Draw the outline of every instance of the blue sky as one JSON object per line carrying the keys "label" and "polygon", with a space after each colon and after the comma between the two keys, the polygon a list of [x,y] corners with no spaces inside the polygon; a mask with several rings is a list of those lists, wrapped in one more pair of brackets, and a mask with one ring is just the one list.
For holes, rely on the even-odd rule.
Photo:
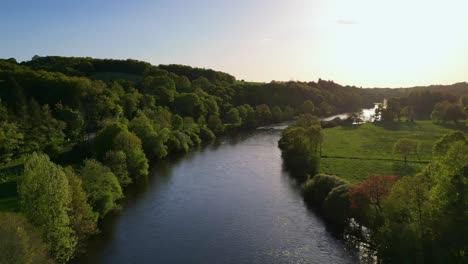
{"label": "blue sky", "polygon": [[330,79],[340,83],[368,87],[394,87],[433,84],[446,84],[468,80],[468,38],[466,32],[468,25],[468,0],[298,0],[280,1],[266,0],[212,1],[208,0],[190,1],[153,1],[145,0],[125,1],[111,0],[51,1],[0,0],[0,57],[28,60],[35,55],[85,56],[103,58],[138,59],[157,64],[177,63],[226,71],[241,79],[254,81]]}

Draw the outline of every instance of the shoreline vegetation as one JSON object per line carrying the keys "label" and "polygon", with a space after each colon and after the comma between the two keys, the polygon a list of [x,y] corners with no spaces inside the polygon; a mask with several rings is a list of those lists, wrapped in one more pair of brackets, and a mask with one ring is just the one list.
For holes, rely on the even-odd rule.
{"label": "shoreline vegetation", "polygon": [[[427,162],[449,176],[460,172],[459,164],[447,169],[448,156],[452,162],[463,155],[446,144],[460,142],[463,134],[451,134],[441,141],[433,155],[426,152],[433,147],[423,142],[441,136],[442,127],[453,121],[455,128],[463,127],[468,103],[468,83],[412,89],[364,89],[336,84],[332,81],[251,83],[237,80],[231,75],[217,71],[180,65],[152,65],[142,61],[101,59],[70,57],[36,57],[20,64],[13,59],[0,60],[0,223],[0,237],[14,237],[0,242],[0,254],[9,263],[66,263],[82,252],[88,238],[98,233],[99,221],[109,213],[120,208],[119,202],[124,196],[126,187],[136,180],[148,176],[149,164],[176,154],[186,153],[200,144],[210,142],[218,136],[294,119],[297,124],[285,130],[279,144],[287,167],[304,180],[321,172],[320,162],[324,169],[339,176],[320,175],[308,181],[305,195],[318,204],[326,204],[326,217],[336,222],[348,216],[348,204],[343,202],[348,189],[367,181],[367,174],[349,167],[348,154],[355,155],[356,159],[369,156],[358,156],[353,151],[364,149],[371,134],[386,132],[382,137],[402,137],[397,132],[406,130],[422,143],[407,141],[392,149],[382,162],[391,162],[395,159],[404,160],[404,166],[392,169],[421,176],[420,169],[409,164]],[[320,122],[315,116],[323,117],[341,113],[354,113],[388,97],[387,108],[378,108],[375,113],[381,117],[381,127],[374,124],[351,125],[360,114],[350,114],[348,119]],[[363,217],[366,226],[374,230],[386,223],[383,212],[377,211],[369,218]],[[447,188],[440,191],[439,195],[448,195],[445,191],[461,186],[446,184],[446,177],[428,187]],[[380,144],[388,150],[388,143],[374,141],[369,151],[377,154],[372,163],[382,155]],[[453,247],[459,250],[446,256],[456,257],[467,253],[458,247],[463,239],[458,237]],[[446,210],[458,210],[441,203],[433,213],[439,215]],[[335,139],[349,136],[354,145],[345,146]],[[418,244],[417,261],[425,254],[426,244]],[[376,167],[361,166],[373,173],[389,173]],[[421,135],[409,128],[422,124]],[[427,128],[435,129],[435,133],[426,138]],[[418,120],[430,118],[437,124]],[[459,206],[457,198],[453,198],[453,206]],[[368,207],[375,206],[364,197]],[[464,216],[452,222],[459,224]],[[400,182],[389,181],[397,187]],[[373,131],[378,126],[381,132]]]}
{"label": "shoreline vegetation", "polygon": [[[299,120],[283,131],[279,144],[286,167],[302,184],[303,200],[316,211],[335,229],[344,236],[347,244],[356,250],[361,261],[367,263],[467,263],[468,230],[463,226],[468,220],[467,207],[468,201],[468,141],[465,135],[466,127],[460,126],[458,130],[443,128],[429,121],[413,121],[409,124],[389,124],[402,121],[387,120],[388,124],[377,122],[358,125],[351,128],[337,126],[333,128],[320,129],[318,118],[311,116],[302,116],[307,122]],[[315,147],[320,144],[320,153],[346,153],[357,156],[340,157],[342,164],[334,162],[322,168],[321,163],[327,163],[336,156],[319,155]],[[376,166],[363,166],[355,161],[386,162],[390,160],[393,164],[390,172]],[[382,125],[393,126],[398,125],[398,130],[380,131]],[[407,126],[418,127],[416,134],[412,129],[408,130]],[[420,166],[410,165],[419,162]],[[420,160],[421,156],[428,160]]]}

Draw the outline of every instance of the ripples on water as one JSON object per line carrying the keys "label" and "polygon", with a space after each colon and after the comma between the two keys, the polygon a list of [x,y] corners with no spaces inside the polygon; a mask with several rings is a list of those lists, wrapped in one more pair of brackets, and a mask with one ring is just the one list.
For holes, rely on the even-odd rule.
{"label": "ripples on water", "polygon": [[255,132],[228,139],[193,152],[179,159],[158,162],[147,179],[142,180],[129,189],[121,212],[106,218],[101,226],[102,232],[89,243],[88,253],[76,261],[79,263],[352,263],[356,262],[355,256],[345,250],[344,244],[330,233],[321,219],[308,209],[302,200],[298,186],[282,168],[282,161],[277,144],[280,134],[279,130],[260,130]]}

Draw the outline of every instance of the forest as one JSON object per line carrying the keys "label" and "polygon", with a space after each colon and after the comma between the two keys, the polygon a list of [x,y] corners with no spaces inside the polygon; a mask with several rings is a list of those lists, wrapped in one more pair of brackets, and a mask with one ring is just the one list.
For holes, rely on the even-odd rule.
{"label": "forest", "polygon": [[[45,57],[34,56],[32,60],[19,63],[14,59],[0,59],[0,238],[0,250],[4,263],[67,263],[84,250],[87,239],[99,232],[99,222],[108,214],[121,208],[119,202],[125,195],[125,188],[142,177],[147,177],[151,164],[170,156],[185,153],[216,138],[265,125],[294,120],[294,124],[283,132],[279,145],[286,165],[304,182],[304,199],[321,208],[326,218],[343,226],[352,219],[372,230],[371,247],[385,263],[462,263],[467,260],[468,232],[464,224],[468,219],[468,151],[465,133],[468,114],[468,84],[392,89],[377,88],[369,89],[341,85],[331,81],[254,83],[240,80],[229,74],[213,70],[180,65],[154,65],[141,61],[49,56]],[[376,110],[383,126],[430,122],[431,126],[448,127],[449,132],[433,146],[422,149],[432,152],[424,157],[425,167],[408,175],[369,174],[351,181],[345,177],[325,175],[319,166],[326,163],[327,133],[340,133],[339,128],[350,126],[351,120],[320,121],[320,117],[344,113],[355,113],[387,98],[387,105]],[[393,153],[406,163],[419,146],[409,139],[394,145]]]}

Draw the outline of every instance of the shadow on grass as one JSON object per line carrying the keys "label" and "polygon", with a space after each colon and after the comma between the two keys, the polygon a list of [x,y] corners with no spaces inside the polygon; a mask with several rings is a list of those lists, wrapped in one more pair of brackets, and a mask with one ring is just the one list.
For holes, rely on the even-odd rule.
{"label": "shadow on grass", "polygon": [[464,122],[460,122],[457,124],[451,122],[449,123],[435,123],[436,125],[449,129],[454,130],[458,130],[466,132],[468,132],[468,126],[466,126]]}
{"label": "shadow on grass", "polygon": [[410,165],[410,164],[402,162],[394,162],[392,166],[392,169],[395,175],[402,176],[412,175],[416,173],[419,170],[413,166]]}

